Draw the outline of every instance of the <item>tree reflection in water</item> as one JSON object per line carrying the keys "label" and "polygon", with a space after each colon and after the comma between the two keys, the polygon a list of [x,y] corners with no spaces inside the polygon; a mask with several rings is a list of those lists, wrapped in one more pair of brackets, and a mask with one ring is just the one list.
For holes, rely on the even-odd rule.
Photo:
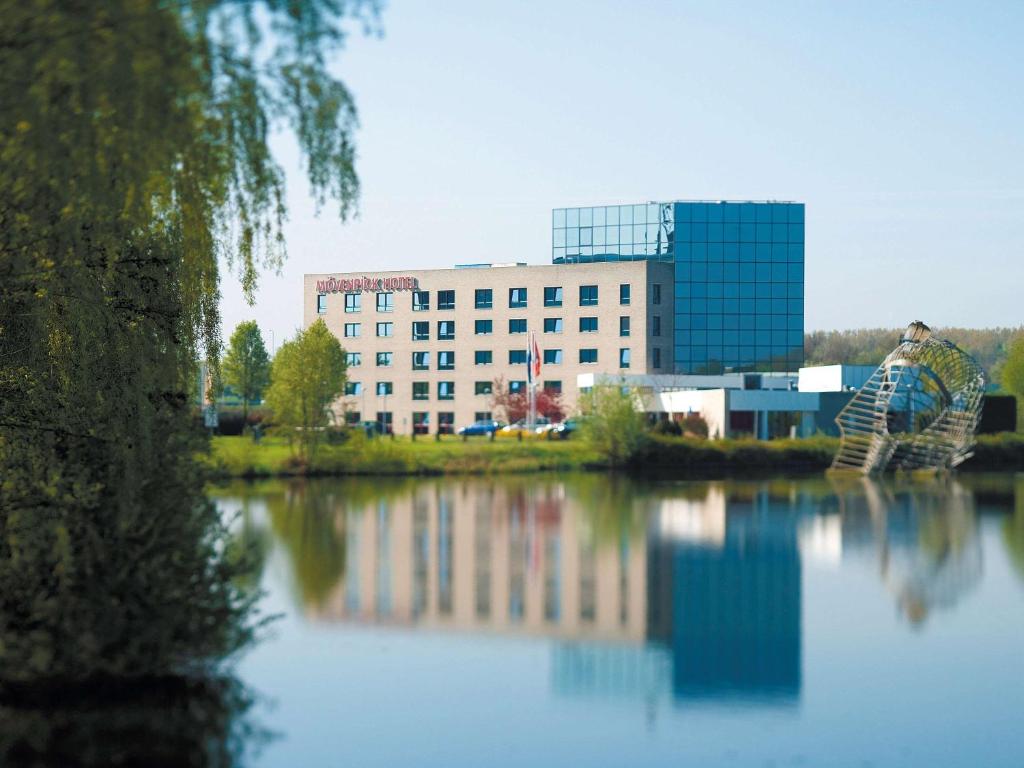
{"label": "tree reflection in water", "polygon": [[[0,678],[0,765],[37,766],[234,766],[271,737],[249,717],[254,695],[232,674],[231,660],[252,642],[263,623],[254,611],[268,538],[267,532],[255,526],[246,511],[251,493],[242,492],[238,519],[229,513],[207,539],[171,538],[148,550],[155,563],[140,564],[139,547],[111,548],[104,567],[134,572],[139,583],[127,604],[133,611],[121,623],[141,629],[126,633],[130,649],[118,658],[119,647],[113,641],[98,665],[85,630],[76,639],[63,638],[48,668],[36,658],[26,661],[23,655],[33,653],[32,639],[0,649],[5,663]],[[79,627],[93,628],[109,602],[118,605],[118,599],[84,589],[62,595],[62,611]],[[176,581],[182,569],[166,574],[154,584],[162,559],[178,557],[200,570],[189,580]],[[49,628],[37,630],[36,653],[49,648],[55,634]],[[0,614],[6,637],[10,636],[9,616]],[[145,664],[147,646],[155,658]],[[206,557],[208,572],[202,572],[202,557]],[[186,604],[198,609],[190,616]]]}
{"label": "tree reflection in water", "polygon": [[0,762],[4,765],[33,766],[200,766],[217,768],[239,764],[245,754],[253,753],[269,739],[269,733],[256,726],[247,716],[253,697],[235,678],[228,676],[170,676],[161,678],[92,680],[87,684],[40,687],[36,685],[5,689],[0,707]]}
{"label": "tree reflection in water", "polygon": [[1017,474],[1015,481],[1015,500],[1013,514],[1007,517],[1003,524],[1003,533],[1005,545],[1011,560],[1021,577],[1024,578],[1024,474]]}

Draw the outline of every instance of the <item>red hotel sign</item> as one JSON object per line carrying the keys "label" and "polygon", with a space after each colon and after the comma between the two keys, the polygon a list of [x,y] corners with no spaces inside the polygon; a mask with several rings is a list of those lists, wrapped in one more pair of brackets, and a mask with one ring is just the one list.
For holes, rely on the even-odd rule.
{"label": "red hotel sign", "polygon": [[331,277],[325,280],[317,280],[316,285],[317,294],[323,294],[341,292],[374,292],[409,291],[418,289],[418,279],[410,276],[402,276],[378,278],[364,276],[353,278],[339,278]]}

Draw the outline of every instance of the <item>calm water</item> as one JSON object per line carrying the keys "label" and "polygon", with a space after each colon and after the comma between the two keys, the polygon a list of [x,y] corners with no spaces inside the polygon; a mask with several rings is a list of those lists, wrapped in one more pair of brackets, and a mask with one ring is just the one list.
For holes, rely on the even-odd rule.
{"label": "calm water", "polygon": [[426,481],[368,480],[236,485],[217,491],[224,510],[241,512],[240,525],[265,548],[265,610],[282,613],[270,636],[243,659],[239,675],[263,698],[255,717],[276,733],[255,763],[270,766],[718,766],[1024,766],[1024,474],[939,482],[831,484],[824,480],[640,483],[594,476]]}

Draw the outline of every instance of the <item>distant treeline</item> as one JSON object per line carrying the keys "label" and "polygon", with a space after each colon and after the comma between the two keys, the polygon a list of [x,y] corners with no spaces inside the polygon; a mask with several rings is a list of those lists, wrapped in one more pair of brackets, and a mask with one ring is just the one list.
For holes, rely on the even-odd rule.
{"label": "distant treeline", "polygon": [[[805,360],[807,365],[816,365],[841,363],[877,365],[898,343],[904,329],[876,328],[840,331],[817,331],[805,335]],[[992,383],[998,384],[1000,371],[1006,358],[1007,346],[1012,338],[1024,332],[1024,327],[1012,328],[972,329],[951,327],[933,329],[935,335],[953,342],[973,356],[983,367]]]}

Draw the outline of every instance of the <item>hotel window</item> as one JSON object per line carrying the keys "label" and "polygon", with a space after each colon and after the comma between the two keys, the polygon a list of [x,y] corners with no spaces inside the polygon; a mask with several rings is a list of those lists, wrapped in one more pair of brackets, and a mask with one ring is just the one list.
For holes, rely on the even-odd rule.
{"label": "hotel window", "polygon": [[345,293],[345,313],[356,313],[361,311],[361,294],[355,293]]}
{"label": "hotel window", "polygon": [[631,355],[630,348],[620,348],[619,353],[619,368],[629,368],[630,366]]}
{"label": "hotel window", "polygon": [[359,337],[361,334],[361,323],[344,323],[344,337],[351,338]]}
{"label": "hotel window", "polygon": [[438,292],[438,310],[455,310],[455,290],[443,290]]}
{"label": "hotel window", "polygon": [[562,390],[562,382],[559,380],[545,380],[543,384],[543,390],[553,394],[561,394]]}
{"label": "hotel window", "polygon": [[429,291],[414,291],[412,294],[412,309],[414,312],[423,311],[428,311],[430,307],[429,295]]}
{"label": "hotel window", "polygon": [[657,369],[661,368],[661,348],[654,348],[652,351],[652,367]]}
{"label": "hotel window", "polygon": [[376,352],[376,365],[379,367],[390,367],[392,364],[393,352]]}
{"label": "hotel window", "polygon": [[563,318],[545,318],[543,327],[544,333],[563,333]]}
{"label": "hotel window", "polygon": [[563,288],[559,286],[560,287],[544,287],[544,307],[561,307],[563,304]]}
{"label": "hotel window", "polygon": [[393,322],[378,322],[376,325],[376,333],[378,337],[389,337],[393,336]]}
{"label": "hotel window", "polygon": [[429,434],[429,412],[413,412],[412,416],[413,434],[422,435]]}
{"label": "hotel window", "polygon": [[488,422],[493,420],[493,416],[492,412],[488,411],[482,412],[474,412],[474,421],[479,422]]}
{"label": "hotel window", "polygon": [[563,354],[561,349],[545,349],[543,352],[543,362],[546,364],[561,364],[563,361]]}
{"label": "hotel window", "polygon": [[652,325],[651,326],[651,335],[654,337],[660,337],[661,333],[661,317],[656,315],[651,318]]}
{"label": "hotel window", "polygon": [[345,396],[357,396],[362,394],[362,387],[361,382],[351,381],[347,381],[345,385]]}
{"label": "hotel window", "polygon": [[594,285],[587,285],[579,287],[579,306],[596,306],[598,303],[598,286]]}
{"label": "hotel window", "polygon": [[579,332],[584,333],[594,333],[598,331],[598,317],[579,317]]}
{"label": "hotel window", "polygon": [[388,396],[393,394],[393,382],[385,381],[377,382],[376,389],[377,396]]}
{"label": "hotel window", "polygon": [[651,302],[653,305],[657,305],[661,304],[661,284],[652,284],[651,289]]}
{"label": "hotel window", "polygon": [[425,321],[417,321],[412,323],[412,339],[415,341],[429,340],[429,322]]}
{"label": "hotel window", "polygon": [[421,352],[412,352],[412,370],[428,370],[429,368],[430,353],[425,351]]}
{"label": "hotel window", "polygon": [[451,351],[442,351],[438,353],[438,370],[453,370],[455,366],[455,353]]}
{"label": "hotel window", "polygon": [[446,381],[438,382],[438,400],[450,400],[454,399],[454,382]]}
{"label": "hotel window", "polygon": [[596,364],[598,361],[598,352],[596,348],[583,348],[579,350],[579,362],[582,364]]}
{"label": "hotel window", "polygon": [[619,329],[619,333],[620,337],[630,337],[630,316],[620,316]]}
{"label": "hotel window", "polygon": [[492,289],[476,289],[474,296],[474,305],[476,309],[490,309],[493,305],[493,293]]}
{"label": "hotel window", "polygon": [[527,307],[527,290],[524,286],[523,288],[509,288],[509,308],[523,308]]}
{"label": "hotel window", "polygon": [[393,416],[392,412],[377,412],[377,425],[381,432],[385,434],[392,434],[393,430]]}
{"label": "hotel window", "polygon": [[620,305],[626,306],[630,305],[631,299],[631,286],[628,284],[620,284],[619,289],[619,299]]}
{"label": "hotel window", "polygon": [[437,325],[438,335],[438,340],[454,340],[455,336],[455,321],[438,321]]}
{"label": "hotel window", "polygon": [[381,292],[376,295],[376,308],[378,312],[393,312],[394,308],[394,294],[390,292]]}
{"label": "hotel window", "polygon": [[490,381],[476,381],[474,385],[474,391],[475,395],[491,395],[493,391],[493,383]]}
{"label": "hotel window", "polygon": [[455,417],[453,412],[438,412],[438,434],[453,434]]}
{"label": "hotel window", "polygon": [[361,365],[361,352],[346,352],[346,365],[349,367],[356,367]]}
{"label": "hotel window", "polygon": [[523,392],[526,390],[526,381],[518,380],[513,380],[509,382],[509,390],[510,394],[515,394]]}
{"label": "hotel window", "polygon": [[319,294],[317,297],[317,314],[325,314],[327,310],[327,296],[323,294]]}
{"label": "hotel window", "polygon": [[474,352],[474,365],[491,365],[493,361],[493,352],[489,350],[478,350]]}
{"label": "hotel window", "polygon": [[474,324],[474,329],[475,335],[490,335],[493,331],[493,320],[476,320]]}
{"label": "hotel window", "polygon": [[352,426],[358,425],[361,420],[361,413],[357,411],[345,411],[345,420],[347,425]]}
{"label": "hotel window", "polygon": [[526,319],[510,319],[508,324],[509,334],[525,334],[527,330],[527,323]]}
{"label": "hotel window", "polygon": [[412,382],[412,400],[429,400],[429,382]]}
{"label": "hotel window", "polygon": [[526,350],[509,350],[508,359],[509,364],[517,365],[526,363],[527,354]]}

